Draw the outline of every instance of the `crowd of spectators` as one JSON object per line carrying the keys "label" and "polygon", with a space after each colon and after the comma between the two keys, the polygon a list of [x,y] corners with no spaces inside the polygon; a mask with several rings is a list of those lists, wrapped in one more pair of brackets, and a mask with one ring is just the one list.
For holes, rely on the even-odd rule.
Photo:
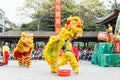
{"label": "crowd of spectators", "polygon": [[91,61],[93,52],[93,49],[83,48],[85,49],[81,49],[79,52],[79,59],[83,60],[87,60]]}
{"label": "crowd of spectators", "polygon": [[[93,54],[93,49],[83,48],[83,49],[80,49],[80,50],[78,49],[79,51],[78,51],[78,58],[79,60],[88,60],[91,61],[92,58],[92,54]],[[32,60],[44,60],[42,56],[43,56],[43,48],[39,47],[38,46],[34,48],[33,52],[32,52],[31,58]],[[12,48],[10,49],[10,57],[9,58],[10,60],[17,60],[13,57],[12,52],[14,48]],[[2,48],[0,47],[0,58],[2,58],[3,55],[2,53]],[[76,57],[76,55],[75,56]],[[75,54],[75,53],[74,53]],[[77,58],[76,59],[77,59]],[[78,61],[78,60],[77,61]]]}
{"label": "crowd of spectators", "polygon": [[[43,59],[42,54],[43,56],[43,48],[37,47],[35,48],[34,49],[32,53],[31,58],[33,60],[42,60]],[[16,60],[16,58],[14,58],[12,53],[14,48],[12,48],[10,49],[9,60]],[[2,47],[0,45],[0,59],[2,59],[3,58]]]}
{"label": "crowd of spectators", "polygon": [[42,55],[43,57],[43,48],[37,47],[33,50],[32,55],[32,60],[42,60],[43,59]]}

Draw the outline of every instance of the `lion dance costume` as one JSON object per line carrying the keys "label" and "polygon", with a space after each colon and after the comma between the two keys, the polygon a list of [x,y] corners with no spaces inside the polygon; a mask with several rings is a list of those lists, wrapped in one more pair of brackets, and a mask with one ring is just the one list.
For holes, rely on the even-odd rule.
{"label": "lion dance costume", "polygon": [[31,63],[31,57],[32,51],[34,47],[33,40],[33,34],[28,32],[22,32],[22,36],[21,36],[20,40],[19,40],[17,45],[13,52],[13,56],[16,58],[17,58],[19,66],[21,66],[30,67]]}
{"label": "lion dance costume", "polygon": [[[59,69],[60,66],[66,65],[68,61],[69,61],[72,68],[74,72],[74,73],[78,74],[79,72],[79,68],[78,70],[79,66],[78,63],[73,53],[72,52],[72,47],[71,40],[76,39],[81,36],[82,36],[83,30],[82,28],[83,22],[79,17],[75,16],[76,17],[70,17],[68,18],[66,24],[65,23],[65,27],[62,28],[59,34],[55,36],[51,36],[48,43],[46,45],[44,50],[44,54],[43,55],[45,59],[50,66],[51,68],[51,72],[56,73]],[[66,47],[64,53],[63,51],[62,56],[59,56],[59,53],[64,44],[65,44]]]}

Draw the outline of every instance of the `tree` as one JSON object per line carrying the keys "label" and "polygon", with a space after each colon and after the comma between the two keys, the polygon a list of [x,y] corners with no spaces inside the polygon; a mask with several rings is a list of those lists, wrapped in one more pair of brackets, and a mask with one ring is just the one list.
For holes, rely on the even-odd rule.
{"label": "tree", "polygon": [[37,29],[37,22],[35,21],[31,21],[33,22],[27,23],[25,25],[25,23],[21,25],[21,31],[31,31],[29,30],[33,31],[36,31]]}
{"label": "tree", "polygon": [[[98,17],[102,17],[107,15],[108,13],[108,11],[105,5],[103,5],[103,3],[98,0],[83,0],[79,2],[81,3],[77,4],[76,4],[75,0],[62,0],[62,26],[64,26],[65,22],[66,21],[68,17],[73,16],[80,16],[80,17],[84,22],[84,26],[85,26],[84,30],[88,31],[92,30],[93,31],[100,30],[104,30],[105,27],[104,26],[102,27],[97,27],[99,26],[95,24],[97,16]],[[32,21],[37,23],[37,29],[32,26],[30,26],[37,30],[54,31],[54,0],[25,0],[25,3],[22,9],[23,12],[33,19],[34,20]],[[31,11],[33,12],[28,12]],[[27,28],[30,29],[32,28]]]}
{"label": "tree", "polygon": [[[54,1],[56,0],[48,0],[47,2],[43,3],[43,10],[46,11],[46,12],[45,16],[41,19],[41,26],[42,30],[50,30],[54,31]],[[69,16],[70,18],[71,14],[73,16],[74,15],[78,15],[79,9],[78,9],[74,0],[62,0],[62,26],[64,26],[65,22]]]}
{"label": "tree", "polygon": [[7,17],[5,20],[5,31],[8,31],[18,27],[15,23],[11,22]]}
{"label": "tree", "polygon": [[54,0],[47,0],[46,2],[42,4],[43,15],[44,14],[45,14],[43,18],[42,16],[41,23],[41,25],[40,23],[41,27],[40,26],[41,30],[50,31],[54,31]]}
{"label": "tree", "polygon": [[41,14],[42,8],[41,4],[42,4],[46,1],[44,0],[25,0],[25,3],[23,7],[19,8],[19,12],[21,12],[20,15],[24,15],[24,16],[32,18],[33,20],[37,22],[37,29],[39,32],[39,26],[41,18],[45,15],[42,13]]}
{"label": "tree", "polygon": [[62,24],[64,25],[66,20],[67,20],[68,17],[73,16],[79,16],[79,8],[76,3],[75,0],[62,0]]}
{"label": "tree", "polygon": [[79,4],[79,6],[78,4],[79,8],[80,12],[79,11],[80,15],[80,16],[84,22],[84,26],[85,26],[84,30],[87,31],[91,31],[104,30],[105,27],[104,26],[100,27],[97,25],[96,25],[95,21],[96,23],[96,18],[98,17],[102,17],[107,15],[108,14],[106,6],[101,2],[99,1],[101,0],[82,0]]}
{"label": "tree", "polygon": [[[32,18],[32,19],[38,23],[38,30],[52,30],[53,32],[54,28],[54,0],[25,0],[25,3],[23,7],[18,10],[22,11],[21,15],[25,15]],[[66,20],[70,15],[74,15],[78,13],[79,10],[74,10],[78,8],[75,7],[75,1],[73,0],[62,0],[62,13],[63,11],[62,16],[62,23],[64,24]]]}

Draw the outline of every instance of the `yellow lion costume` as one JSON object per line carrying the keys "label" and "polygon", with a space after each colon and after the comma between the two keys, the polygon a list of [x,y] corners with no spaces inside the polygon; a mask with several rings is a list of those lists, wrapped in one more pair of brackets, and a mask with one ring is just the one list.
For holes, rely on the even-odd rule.
{"label": "yellow lion costume", "polygon": [[30,67],[31,63],[31,54],[34,47],[33,40],[33,34],[28,32],[22,32],[22,35],[19,41],[18,40],[18,45],[17,43],[16,47],[13,52],[13,56],[16,58],[17,58],[19,66],[23,66]]}
{"label": "yellow lion costume", "polygon": [[[79,72],[78,66],[79,67],[78,63],[75,58],[75,57],[72,52],[72,47],[71,40],[76,39],[81,36],[82,36],[83,30],[82,28],[83,22],[79,17],[75,16],[76,17],[70,17],[68,18],[66,24],[65,23],[65,27],[62,28],[60,32],[57,36],[51,36],[48,43],[46,45],[44,50],[44,54],[43,55],[46,61],[47,61],[51,68],[51,72],[55,73],[59,70],[59,66],[61,66],[67,64],[68,60],[69,61],[72,68],[74,72],[74,73],[78,74]],[[64,53],[63,52],[61,57],[60,58],[59,53],[64,44],[66,45],[66,49]]]}

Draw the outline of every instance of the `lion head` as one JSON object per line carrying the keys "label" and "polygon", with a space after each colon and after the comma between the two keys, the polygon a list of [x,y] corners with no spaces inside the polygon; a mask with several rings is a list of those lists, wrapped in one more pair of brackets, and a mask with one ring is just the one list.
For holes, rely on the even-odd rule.
{"label": "lion head", "polygon": [[66,22],[65,27],[71,34],[72,37],[77,38],[81,36],[82,36],[83,30],[83,21],[77,16],[73,16],[75,17],[69,17]]}

